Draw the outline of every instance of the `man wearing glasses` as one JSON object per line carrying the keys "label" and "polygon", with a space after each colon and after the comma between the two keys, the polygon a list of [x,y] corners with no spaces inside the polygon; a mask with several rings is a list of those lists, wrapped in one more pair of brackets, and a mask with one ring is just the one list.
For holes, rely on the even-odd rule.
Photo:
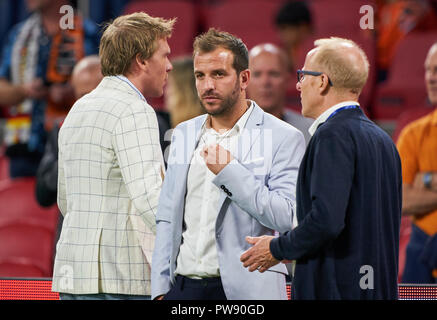
{"label": "man wearing glasses", "polygon": [[310,129],[312,137],[300,166],[297,187],[297,211],[298,227],[276,238],[269,236],[246,239],[254,246],[240,256],[244,266],[261,272],[284,260],[297,260],[292,287],[292,299],[397,299],[398,245],[402,198],[401,164],[397,150],[390,137],[365,116],[359,106],[358,97],[367,80],[369,64],[363,51],[353,41],[337,38],[316,40],[316,47],[308,53],[303,70],[299,70],[297,88],[301,93],[302,115],[316,119]]}

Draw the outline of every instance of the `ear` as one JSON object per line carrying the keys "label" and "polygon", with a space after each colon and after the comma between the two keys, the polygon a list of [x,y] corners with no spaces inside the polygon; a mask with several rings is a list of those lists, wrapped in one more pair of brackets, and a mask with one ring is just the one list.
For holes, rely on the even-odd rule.
{"label": "ear", "polygon": [[142,59],[140,54],[138,53],[135,57],[135,63],[139,69],[144,70],[142,71],[147,71],[148,67],[148,60]]}
{"label": "ear", "polygon": [[329,83],[329,79],[327,75],[323,74],[318,78],[320,79],[319,86],[319,90],[321,94],[326,93],[330,86]]}
{"label": "ear", "polygon": [[247,69],[242,71],[241,70],[239,78],[240,84],[241,89],[244,90],[247,88],[250,80],[250,71],[251,70]]}

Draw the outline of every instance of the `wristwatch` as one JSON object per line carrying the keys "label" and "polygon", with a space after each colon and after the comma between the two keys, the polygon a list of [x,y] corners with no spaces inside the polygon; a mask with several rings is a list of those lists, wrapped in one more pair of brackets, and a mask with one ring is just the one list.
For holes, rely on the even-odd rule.
{"label": "wristwatch", "polygon": [[426,172],[425,174],[424,172],[423,179],[423,183],[425,187],[425,188],[430,189],[432,188],[432,173],[430,172]]}

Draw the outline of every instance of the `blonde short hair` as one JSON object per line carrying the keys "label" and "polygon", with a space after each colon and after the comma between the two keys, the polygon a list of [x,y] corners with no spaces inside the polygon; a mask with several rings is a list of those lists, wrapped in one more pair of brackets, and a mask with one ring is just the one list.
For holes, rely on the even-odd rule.
{"label": "blonde short hair", "polygon": [[132,60],[139,54],[141,59],[149,59],[153,54],[157,48],[157,41],[163,38],[170,37],[171,35],[176,18],[168,20],[162,18],[152,17],[143,12],[137,12],[131,14],[118,17],[113,22],[106,25],[105,29],[100,42],[99,54],[101,62],[102,72],[103,76],[111,76],[121,74],[126,74],[129,70]]}
{"label": "blonde short hair", "polygon": [[170,114],[171,126],[174,127],[182,122],[193,118],[204,113],[204,110],[201,105],[199,100],[195,83],[193,60],[193,57],[180,57],[172,60],[173,69],[169,74],[169,78],[173,87],[172,96],[172,105],[166,105]]}
{"label": "blonde short hair", "polygon": [[[351,40],[335,37],[320,39],[314,42],[316,49],[312,61],[317,67],[321,69],[316,71],[322,71],[328,75],[333,84],[334,88],[340,91],[348,91],[356,94],[360,94],[367,80],[369,71],[369,63],[366,55],[362,49],[357,44]],[[339,53],[339,51],[348,48],[353,48],[357,49],[361,59],[349,59]]]}

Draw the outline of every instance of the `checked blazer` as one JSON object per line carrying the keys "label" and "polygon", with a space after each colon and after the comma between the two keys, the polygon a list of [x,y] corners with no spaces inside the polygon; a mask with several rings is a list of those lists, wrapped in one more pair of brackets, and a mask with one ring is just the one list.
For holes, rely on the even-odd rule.
{"label": "checked blazer", "polygon": [[163,160],[159,140],[159,133],[156,115],[153,109],[131,83],[118,76],[111,76],[103,79],[96,89],[76,102],[67,116],[60,130],[59,139],[58,205],[64,217],[62,231],[57,246],[53,278],[53,291],[76,294],[110,293],[136,295],[150,295],[150,272],[151,256],[154,245],[155,217],[162,180]]}

